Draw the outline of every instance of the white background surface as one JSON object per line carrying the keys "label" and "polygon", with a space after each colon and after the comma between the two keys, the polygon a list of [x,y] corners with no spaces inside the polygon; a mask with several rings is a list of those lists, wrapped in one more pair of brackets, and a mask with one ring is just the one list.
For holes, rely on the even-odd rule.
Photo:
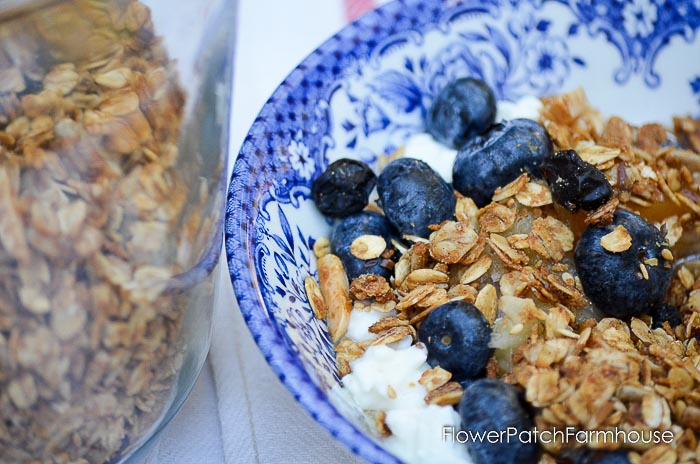
{"label": "white background surface", "polygon": [[[357,459],[305,413],[279,381],[258,350],[238,310],[224,263],[221,269],[220,297],[215,310],[212,347],[208,361],[191,397],[163,435],[155,461],[160,464],[316,463],[333,464],[358,463]],[[239,20],[235,68],[230,169],[244,137],[258,112],[272,92],[294,66],[328,37],[343,26],[342,0],[239,0]]]}

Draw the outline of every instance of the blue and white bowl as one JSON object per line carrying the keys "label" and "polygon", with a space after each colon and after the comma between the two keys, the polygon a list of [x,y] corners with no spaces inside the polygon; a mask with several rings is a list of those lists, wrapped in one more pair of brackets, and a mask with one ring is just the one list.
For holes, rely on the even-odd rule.
{"label": "blue and white bowl", "polygon": [[514,100],[526,95],[547,95],[583,87],[593,105],[607,114],[617,114],[636,124],[648,121],[669,122],[673,114],[700,114],[700,0],[520,0],[398,0],[366,15],[331,38],[293,70],[262,109],[243,144],[230,185],[226,224],[226,245],[231,276],[240,307],[254,337],[267,360],[289,390],[308,412],[351,450],[369,462],[399,462],[364,432],[361,420],[347,413],[342,398],[330,398],[332,388],[339,383],[333,349],[324,322],[315,320],[304,291],[303,278],[318,274],[311,246],[318,237],[327,236],[331,225],[316,209],[311,199],[311,183],[333,160],[348,156],[373,164],[402,145],[410,134],[423,131],[423,118],[432,99],[445,84],[458,77],[474,76],[487,80],[500,100]]}

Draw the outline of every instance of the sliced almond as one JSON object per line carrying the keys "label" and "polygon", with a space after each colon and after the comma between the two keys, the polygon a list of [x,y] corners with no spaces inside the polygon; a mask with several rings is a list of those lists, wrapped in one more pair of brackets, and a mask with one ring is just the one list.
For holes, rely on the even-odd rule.
{"label": "sliced almond", "polygon": [[654,342],[654,337],[649,327],[641,320],[637,318],[632,318],[630,324],[631,332],[635,334],[639,340],[643,342],[648,344]]}
{"label": "sliced almond", "polygon": [[438,366],[430,369],[425,370],[419,379],[419,383],[425,387],[428,392],[432,391],[444,385],[451,379],[452,375],[450,372]]}
{"label": "sliced almond", "polygon": [[528,263],[529,259],[526,254],[521,251],[513,249],[506,238],[500,235],[492,233],[489,237],[488,242],[492,249],[506,266],[517,269]]}
{"label": "sliced almond", "polygon": [[686,290],[691,290],[695,283],[695,279],[692,272],[685,266],[681,266],[678,270],[677,274],[680,282]]}
{"label": "sliced almond", "polygon": [[523,205],[531,207],[539,207],[552,204],[552,198],[551,191],[546,186],[533,182],[528,182],[522,190],[515,195],[516,200]]}
{"label": "sliced almond", "polygon": [[663,399],[655,395],[648,395],[642,398],[642,416],[646,425],[651,428],[658,428],[661,424],[663,417],[664,410]]}
{"label": "sliced almond", "polygon": [[479,209],[478,207],[472,199],[467,197],[459,197],[456,204],[455,215],[458,221],[469,225],[474,230],[477,226],[477,216]]}
{"label": "sliced almond", "polygon": [[435,404],[441,406],[455,405],[459,403],[463,394],[464,390],[458,382],[449,382],[429,392],[424,401],[428,404]]}
{"label": "sliced almond", "polygon": [[448,291],[447,297],[452,301],[463,301],[474,302],[477,295],[477,290],[473,287],[469,285],[459,284],[451,287]]}
{"label": "sliced almond", "polygon": [[350,253],[355,257],[362,260],[369,260],[379,258],[385,250],[387,245],[385,240],[382,236],[376,235],[363,235],[356,238],[352,243],[350,247]]}
{"label": "sliced almond", "polygon": [[132,73],[130,69],[125,67],[114,69],[109,71],[95,76],[95,82],[104,87],[111,89],[118,89],[127,85],[131,79]]}
{"label": "sliced almond", "polygon": [[531,249],[543,256],[549,258],[555,262],[559,262],[564,257],[565,253],[573,250],[573,246],[574,236],[572,231],[562,222],[550,216],[542,218],[538,218],[533,221],[528,240]]}
{"label": "sliced almond", "polygon": [[620,148],[611,148],[594,144],[590,142],[581,142],[576,148],[578,154],[583,160],[595,166],[599,166],[611,161],[620,156],[621,152]]}
{"label": "sliced almond", "polygon": [[479,291],[474,304],[484,315],[489,323],[489,324],[493,324],[497,316],[498,302],[498,297],[497,292],[494,286],[490,284],[487,284]]}
{"label": "sliced almond", "polygon": [[447,290],[443,288],[437,288],[426,297],[417,303],[416,306],[420,308],[431,308],[439,306],[447,302],[448,301],[447,294]]}
{"label": "sliced almond", "polygon": [[613,253],[619,253],[628,250],[632,244],[632,239],[626,228],[622,225],[618,225],[613,231],[603,236],[600,240],[600,244],[604,249]]}
{"label": "sliced almond", "polygon": [[352,304],[349,293],[349,282],[341,261],[338,257],[332,254],[327,254],[318,261],[318,265],[320,285],[321,292],[327,304],[327,321],[329,333],[333,342],[338,342],[345,334],[349,325],[350,313],[352,309]]}
{"label": "sliced almond", "polygon": [[449,277],[447,274],[431,269],[417,269],[409,274],[406,278],[404,283],[408,289],[413,289],[419,286],[427,284],[445,284],[449,281]]}
{"label": "sliced almond", "polygon": [[403,311],[415,305],[422,300],[432,293],[436,289],[435,285],[424,285],[417,287],[410,292],[395,306],[398,311]]}
{"label": "sliced almond", "polygon": [[477,280],[483,276],[490,268],[492,264],[492,260],[490,256],[484,253],[480,258],[465,271],[460,280],[460,283],[464,284],[468,284]]}
{"label": "sliced almond", "polygon": [[404,326],[408,326],[410,322],[394,317],[387,317],[380,320],[369,327],[368,331],[371,333],[378,334],[386,331],[395,327]]}
{"label": "sliced almond", "polygon": [[692,199],[688,195],[681,193],[675,193],[678,200],[692,210],[696,215],[700,215],[700,205],[696,204],[698,203]]}
{"label": "sliced almond", "polygon": [[319,237],[314,243],[313,248],[314,254],[317,259],[319,259],[326,255],[330,253],[330,243],[327,237]]}
{"label": "sliced almond", "polygon": [[408,337],[416,338],[416,332],[413,327],[409,325],[404,326],[395,326],[379,334],[377,338],[370,344],[375,345],[379,345],[392,343],[400,341]]}
{"label": "sliced almond", "polygon": [[479,222],[481,232],[490,232],[501,233],[510,229],[515,222],[516,216],[515,212],[510,208],[504,205],[496,203],[492,203],[481,209],[480,209],[478,222]]}
{"label": "sliced almond", "polygon": [[429,243],[428,239],[418,236],[409,234],[405,234],[401,237],[405,240],[410,241],[416,243]]}
{"label": "sliced almond", "polygon": [[518,250],[525,250],[529,248],[528,234],[514,234],[507,237],[508,242],[510,246]]}
{"label": "sliced almond", "polygon": [[523,173],[515,180],[503,187],[496,188],[492,199],[495,203],[514,196],[522,190],[530,180],[527,173]]}
{"label": "sliced almond", "polygon": [[305,291],[311,307],[317,319],[324,320],[327,314],[327,307],[322,295],[320,288],[314,278],[310,276],[305,278],[304,283]]}
{"label": "sliced almond", "polygon": [[662,228],[666,227],[665,228],[666,232],[666,239],[669,245],[669,246],[673,247],[683,235],[683,225],[679,217],[674,215],[667,218],[662,221]]}
{"label": "sliced almond", "polygon": [[401,287],[406,278],[411,271],[411,259],[409,253],[404,253],[399,259],[394,268],[394,282],[397,287]]}

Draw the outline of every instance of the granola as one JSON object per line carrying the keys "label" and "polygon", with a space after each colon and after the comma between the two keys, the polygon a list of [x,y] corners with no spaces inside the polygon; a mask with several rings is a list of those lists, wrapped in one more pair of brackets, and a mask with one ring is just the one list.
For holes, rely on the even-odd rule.
{"label": "granola", "polygon": [[[576,149],[581,159],[598,169],[613,188],[615,194],[585,213],[575,214],[555,202],[549,187],[525,173],[496,189],[491,201],[480,209],[472,199],[456,193],[455,219],[430,226],[430,237],[404,236],[403,250],[390,279],[381,278],[381,291],[374,289],[377,276],[361,276],[352,295],[356,300],[397,301],[394,310],[369,330],[383,336],[370,344],[412,343],[429,314],[450,301],[472,302],[492,327],[491,346],[496,350],[486,369],[487,377],[496,377],[521,388],[534,412],[534,422],[539,431],[573,427],[579,431],[606,430],[668,431],[675,437],[671,444],[602,442],[586,443],[587,449],[628,449],[633,462],[691,463],[700,461],[700,349],[700,265],[692,261],[676,266],[676,259],[696,252],[700,226],[700,124],[691,118],[675,118],[675,136],[658,123],[635,127],[618,117],[606,119],[590,106],[581,88],[567,94],[544,98],[540,118],[558,150]],[[639,256],[638,279],[651,280],[656,269],[675,267],[665,303],[679,309],[679,322],[644,314],[624,320],[603,315],[587,297],[572,256],[575,245],[588,225],[609,225],[618,210],[635,210],[661,232],[663,249],[657,257]],[[464,392],[447,369],[424,365],[417,383],[425,389],[425,402],[434,405],[456,405]],[[626,226],[618,225],[598,241],[603,250],[612,254],[624,253],[633,246],[633,238]],[[585,445],[556,441],[541,445],[545,452],[540,462],[562,462]],[[338,358],[342,378],[351,374],[363,357],[364,350],[356,349]],[[378,434],[391,436],[393,412],[382,408]],[[351,342],[341,338],[342,354]]]}

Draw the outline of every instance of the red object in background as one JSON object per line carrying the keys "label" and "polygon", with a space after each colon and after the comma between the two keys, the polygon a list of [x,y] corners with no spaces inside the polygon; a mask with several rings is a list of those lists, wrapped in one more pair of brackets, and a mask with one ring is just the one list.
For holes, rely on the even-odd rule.
{"label": "red object in background", "polygon": [[377,6],[374,0],[344,0],[345,17],[348,21],[352,21],[363,14],[369,11]]}

